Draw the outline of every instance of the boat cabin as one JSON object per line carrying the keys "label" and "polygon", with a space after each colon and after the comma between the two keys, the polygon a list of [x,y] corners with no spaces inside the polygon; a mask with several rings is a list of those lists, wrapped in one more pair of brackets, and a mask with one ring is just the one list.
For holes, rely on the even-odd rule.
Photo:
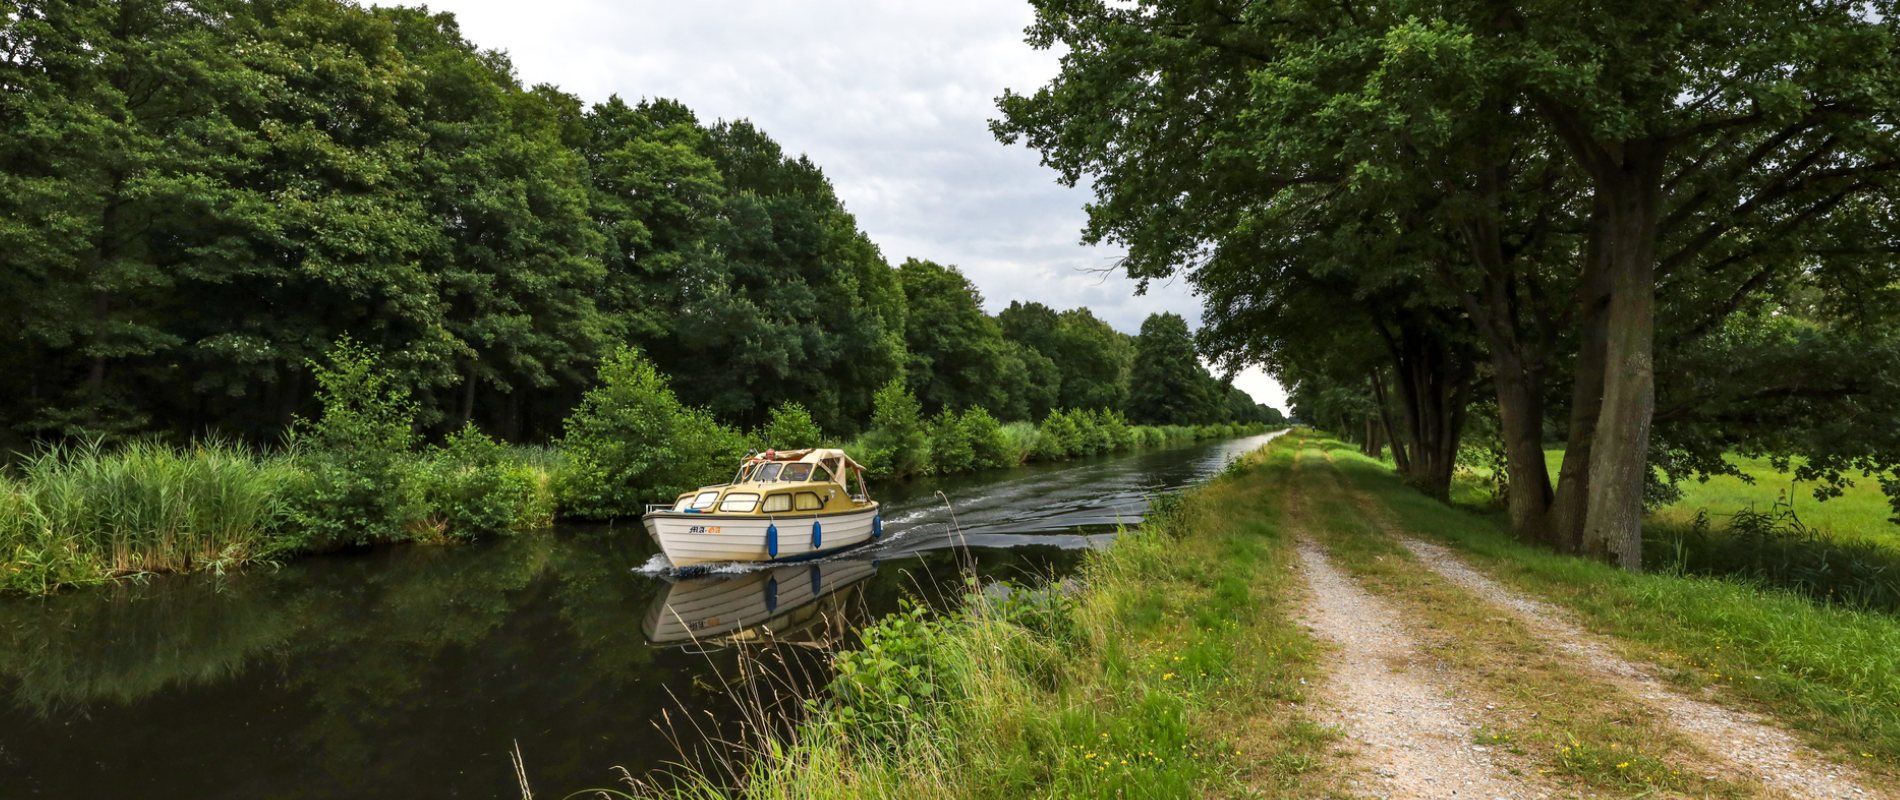
{"label": "boat cabin", "polygon": [[839,449],[814,448],[788,451],[768,451],[747,457],[730,484],[705,487],[679,495],[669,510],[678,513],[769,516],[783,514],[811,514],[854,510],[869,502],[869,492],[863,476],[863,467]]}

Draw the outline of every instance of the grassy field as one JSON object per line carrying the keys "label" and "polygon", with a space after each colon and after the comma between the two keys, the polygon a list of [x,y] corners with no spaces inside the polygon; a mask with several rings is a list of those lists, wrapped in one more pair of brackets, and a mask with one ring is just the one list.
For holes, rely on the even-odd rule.
{"label": "grassy field", "polygon": [[1727,458],[1753,479],[1752,483],[1731,475],[1713,478],[1706,482],[1688,481],[1678,485],[1684,495],[1680,501],[1653,513],[1655,519],[1685,523],[1703,508],[1717,521],[1738,510],[1752,508],[1765,511],[1783,496],[1792,502],[1801,522],[1818,531],[1843,541],[1865,541],[1900,549],[1900,526],[1888,521],[1895,515],[1877,481],[1862,477],[1840,497],[1819,501],[1813,496],[1814,484],[1796,482],[1790,474],[1776,472],[1766,459],[1750,459],[1732,456]]}

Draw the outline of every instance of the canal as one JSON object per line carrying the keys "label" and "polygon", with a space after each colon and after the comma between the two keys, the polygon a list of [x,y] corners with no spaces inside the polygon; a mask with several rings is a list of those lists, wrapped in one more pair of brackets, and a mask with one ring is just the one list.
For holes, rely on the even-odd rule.
{"label": "canal", "polygon": [[960,571],[970,565],[985,579],[1033,583],[1064,576],[1121,525],[1138,525],[1147,495],[1195,483],[1268,436],[871,487],[885,507],[886,538],[874,546],[818,562],[676,580],[656,569],[655,549],[638,526],[569,526],[459,547],[397,547],[313,558],[226,575],[176,576],[37,599],[0,600],[0,796],[7,798],[518,798],[511,756],[518,748],[537,796],[561,797],[579,789],[615,786],[622,766],[634,776],[718,754],[708,739],[740,737],[759,710],[794,704],[825,679],[825,648],[848,642],[854,627],[912,600],[942,607],[961,593]]}

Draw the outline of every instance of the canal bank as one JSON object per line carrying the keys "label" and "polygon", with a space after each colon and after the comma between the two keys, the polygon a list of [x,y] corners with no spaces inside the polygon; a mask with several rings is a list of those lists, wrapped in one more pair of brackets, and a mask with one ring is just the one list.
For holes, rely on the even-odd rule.
{"label": "canal bank", "polygon": [[[21,796],[261,797],[490,796],[513,781],[508,755],[519,743],[534,784],[549,789],[610,784],[616,763],[639,774],[681,757],[661,723],[673,719],[683,740],[734,725],[741,699],[726,689],[757,649],[673,639],[654,622],[678,585],[640,572],[654,552],[637,527],[575,527],[454,548],[403,547],[315,558],[229,576],[175,576],[89,592],[0,602],[0,783]],[[823,654],[812,647],[897,608],[902,597],[938,595],[926,588],[959,576],[957,523],[985,577],[1026,581],[1072,572],[1084,548],[1121,523],[1139,522],[1145,495],[1194,483],[1261,442],[1254,438],[873,487],[892,520],[890,541],[789,574],[716,576],[743,605],[740,624],[721,619],[717,639],[754,630],[750,617],[801,614],[794,635],[767,648],[815,679],[823,679]]]}

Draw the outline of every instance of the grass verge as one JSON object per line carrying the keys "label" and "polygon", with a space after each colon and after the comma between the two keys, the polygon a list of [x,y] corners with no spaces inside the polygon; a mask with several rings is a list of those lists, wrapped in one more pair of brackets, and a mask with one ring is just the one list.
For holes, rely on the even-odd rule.
{"label": "grass verge", "polygon": [[1158,503],[1144,528],[1091,557],[1078,581],[1038,592],[975,593],[962,612],[937,620],[917,611],[888,618],[864,633],[864,648],[838,656],[838,677],[791,740],[766,740],[719,771],[691,774],[681,796],[724,797],[736,789],[751,797],[1071,797],[1334,796],[1342,776],[1327,749],[1337,733],[1315,724],[1298,710],[1304,682],[1314,678],[1316,647],[1288,617],[1295,558],[1258,453],[1177,501]]}

